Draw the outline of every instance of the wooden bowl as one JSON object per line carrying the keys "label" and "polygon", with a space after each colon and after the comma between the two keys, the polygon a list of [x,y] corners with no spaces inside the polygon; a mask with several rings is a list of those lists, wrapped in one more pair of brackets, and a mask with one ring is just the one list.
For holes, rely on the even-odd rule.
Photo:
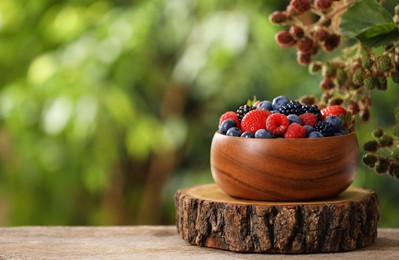
{"label": "wooden bowl", "polygon": [[323,199],[336,196],[348,188],[354,180],[357,171],[358,161],[358,142],[355,134],[351,133],[343,136],[308,139],[261,139],[234,137],[215,133],[212,142],[210,155],[212,176],[217,185],[228,195],[244,199],[274,201],[299,201]]}

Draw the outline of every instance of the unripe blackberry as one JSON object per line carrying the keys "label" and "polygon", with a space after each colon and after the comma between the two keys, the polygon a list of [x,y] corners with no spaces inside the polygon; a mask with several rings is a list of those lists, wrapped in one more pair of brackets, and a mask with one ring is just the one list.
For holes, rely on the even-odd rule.
{"label": "unripe blackberry", "polygon": [[307,65],[311,63],[312,59],[312,55],[309,53],[305,53],[298,51],[297,54],[297,62],[302,65]]}
{"label": "unripe blackberry", "polygon": [[371,76],[366,78],[365,78],[363,82],[363,84],[366,90],[371,90],[377,87],[379,83],[377,79]]}
{"label": "unripe blackberry", "polygon": [[390,175],[394,177],[399,179],[399,164],[397,163],[391,163],[389,167],[389,170],[388,171]]}
{"label": "unripe blackberry", "polygon": [[343,99],[341,98],[333,98],[329,100],[329,106],[336,105],[342,105],[343,101]]}
{"label": "unripe blackberry", "polygon": [[322,65],[318,62],[313,62],[309,65],[308,69],[311,74],[315,74],[321,70],[322,69]]}
{"label": "unripe blackberry", "polygon": [[310,0],[291,0],[290,2],[290,6],[299,14],[301,14],[307,11],[311,8],[311,5]]}
{"label": "unripe blackberry", "polygon": [[391,75],[391,79],[392,79],[394,83],[399,84],[399,73],[394,73]]}
{"label": "unripe blackberry", "polygon": [[314,36],[318,41],[323,42],[328,39],[328,38],[330,35],[330,33],[326,30],[322,28],[317,29],[314,33]]}
{"label": "unripe blackberry", "polygon": [[374,67],[376,72],[379,73],[389,72],[393,67],[392,61],[390,57],[386,55],[376,56]]}
{"label": "unripe blackberry", "polygon": [[336,76],[336,67],[332,64],[328,63],[324,63],[326,64],[323,64],[322,69],[322,77],[327,78],[331,78]]}
{"label": "unripe blackberry", "polygon": [[352,77],[352,82],[357,85],[363,85],[363,82],[365,78],[365,72],[363,68],[359,68],[355,70]]}
{"label": "unripe blackberry", "polygon": [[347,78],[347,74],[344,69],[340,68],[339,67],[336,71],[336,76],[339,81],[345,81]]}
{"label": "unripe blackberry", "polygon": [[360,109],[358,103],[354,101],[352,101],[348,106],[348,110],[352,112],[352,114],[356,114],[359,113]]}
{"label": "unripe blackberry", "polygon": [[376,138],[379,138],[383,136],[384,134],[384,130],[380,128],[377,129],[376,129],[372,132],[372,136]]}
{"label": "unripe blackberry", "polygon": [[296,25],[292,26],[291,26],[289,30],[290,34],[294,37],[292,38],[299,39],[303,38],[305,34],[303,29],[299,26]]}
{"label": "unripe blackberry", "polygon": [[392,136],[385,134],[379,139],[380,146],[381,145],[383,147],[389,147],[393,145],[393,141],[394,141]]}
{"label": "unripe blackberry", "polygon": [[340,35],[335,34],[331,34],[325,41],[324,40],[323,47],[326,52],[330,52],[334,50],[335,48],[339,46],[341,39]]}
{"label": "unripe blackberry", "polygon": [[315,0],[314,3],[314,7],[317,9],[324,11],[328,10],[331,6],[332,5],[332,1],[330,0]]}
{"label": "unripe blackberry", "polygon": [[373,60],[367,55],[363,58],[362,63],[362,65],[364,69],[368,69],[368,70],[372,68],[373,62]]}
{"label": "unripe blackberry", "polygon": [[367,152],[372,152],[372,153],[376,152],[379,146],[378,142],[376,140],[373,140],[369,141],[365,143],[364,142],[363,149]]}
{"label": "unripe blackberry", "polygon": [[388,170],[390,166],[390,162],[387,159],[383,158],[379,158],[379,159],[376,163],[375,167],[375,171],[379,174],[383,174],[387,173]]}
{"label": "unripe blackberry", "polygon": [[283,23],[288,20],[286,19],[288,18],[286,12],[282,11],[275,11],[269,16],[269,20],[273,23],[275,24],[279,24]]}
{"label": "unripe blackberry", "polygon": [[320,83],[320,87],[324,90],[330,90],[334,88],[335,86],[335,85],[332,79],[330,78],[327,78],[323,79]]}
{"label": "unripe blackberry", "polygon": [[396,15],[399,15],[399,5],[397,5],[396,7],[395,5],[394,11]]}
{"label": "unripe blackberry", "polygon": [[360,111],[360,117],[363,123],[364,121],[365,123],[369,121],[370,117],[370,110],[367,108],[366,108]]}
{"label": "unripe blackberry", "polygon": [[399,160],[399,147],[397,147],[393,149],[391,153],[391,156],[397,160]]}
{"label": "unripe blackberry", "polygon": [[383,77],[378,77],[378,80],[379,84],[377,85],[377,89],[383,91],[387,89],[387,80],[386,78],[382,76]]}
{"label": "unripe blackberry", "polygon": [[314,45],[314,44],[313,40],[308,37],[304,37],[298,41],[297,44],[297,50],[303,53],[311,53],[313,49]]}
{"label": "unripe blackberry", "polygon": [[295,40],[291,35],[289,32],[289,30],[284,30],[279,32],[275,35],[275,39],[276,41],[280,46],[280,47],[284,48],[288,48],[294,45],[295,45],[296,41]]}
{"label": "unripe blackberry", "polygon": [[366,153],[368,154],[365,154],[362,158],[363,163],[369,167],[372,168],[376,165],[375,164],[378,160],[377,156],[374,154]]}

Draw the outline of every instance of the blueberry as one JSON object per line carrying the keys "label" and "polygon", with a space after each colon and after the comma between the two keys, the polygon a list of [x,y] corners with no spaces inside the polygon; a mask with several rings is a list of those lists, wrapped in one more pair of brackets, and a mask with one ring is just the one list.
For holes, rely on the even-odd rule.
{"label": "blueberry", "polygon": [[333,135],[335,136],[339,136],[348,134],[347,130],[341,128],[337,130]]}
{"label": "blueberry", "polygon": [[242,132],[239,128],[235,127],[232,127],[228,129],[226,133],[227,136],[237,136],[237,137],[241,136]]}
{"label": "blueberry", "polygon": [[281,106],[286,105],[289,101],[289,99],[287,97],[283,96],[278,96],[273,99],[272,104],[273,110],[278,110]]}
{"label": "blueberry", "polygon": [[340,117],[333,115],[329,116],[327,116],[324,121],[329,123],[333,126],[336,131],[340,129],[342,124],[342,121]]}
{"label": "blueberry", "polygon": [[220,133],[225,135],[226,134],[228,129],[232,127],[235,127],[236,125],[236,124],[235,120],[231,119],[227,119],[223,121],[219,127],[219,131]]}
{"label": "blueberry", "polygon": [[241,136],[241,137],[248,138],[254,138],[254,133],[253,133],[249,131],[246,131],[242,133]]}
{"label": "blueberry", "polygon": [[273,110],[272,102],[267,100],[260,102],[258,106],[258,109],[268,110],[269,111]]}
{"label": "blueberry", "polygon": [[309,134],[309,138],[317,138],[324,137],[323,134],[317,131],[314,131]]}
{"label": "blueberry", "polygon": [[274,138],[274,135],[266,130],[267,129],[261,129],[257,130],[255,134],[255,138]]}
{"label": "blueberry", "polygon": [[314,128],[312,126],[308,125],[304,125],[304,127],[306,130],[307,135],[308,137],[310,133],[314,131]]}
{"label": "blueberry", "polygon": [[302,124],[301,120],[298,115],[294,114],[290,114],[286,117],[289,119],[290,123],[296,123],[300,125]]}

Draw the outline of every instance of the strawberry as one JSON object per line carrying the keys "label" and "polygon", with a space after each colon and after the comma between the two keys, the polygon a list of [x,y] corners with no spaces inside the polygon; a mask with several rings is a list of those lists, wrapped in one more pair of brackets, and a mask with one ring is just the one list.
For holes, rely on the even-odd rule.
{"label": "strawberry", "polygon": [[345,115],[347,112],[344,108],[338,105],[331,105],[333,106],[329,106],[321,110],[322,117],[323,121],[327,116],[335,115],[336,116],[340,116],[341,114]]}
{"label": "strawberry", "polygon": [[248,131],[255,133],[257,130],[266,128],[266,122],[267,118],[271,115],[271,111],[264,110],[254,109],[256,110],[252,110],[246,114],[243,118],[241,122],[241,128],[243,132]]}
{"label": "strawberry", "polygon": [[288,126],[287,130],[284,135],[284,138],[288,139],[299,138],[305,138],[306,136],[306,129],[302,126],[296,123],[293,123]]}
{"label": "strawberry", "polygon": [[269,116],[266,121],[266,130],[270,132],[275,135],[281,135],[285,133],[290,123],[288,118],[283,114],[276,113]]}
{"label": "strawberry", "polygon": [[219,127],[223,121],[229,119],[233,119],[236,123],[236,127],[240,128],[240,122],[238,118],[237,113],[232,111],[229,111],[225,113],[220,117],[219,122]]}
{"label": "strawberry", "polygon": [[302,123],[302,125],[309,125],[313,127],[317,123],[318,119],[316,115],[312,113],[305,113],[299,116],[299,117]]}

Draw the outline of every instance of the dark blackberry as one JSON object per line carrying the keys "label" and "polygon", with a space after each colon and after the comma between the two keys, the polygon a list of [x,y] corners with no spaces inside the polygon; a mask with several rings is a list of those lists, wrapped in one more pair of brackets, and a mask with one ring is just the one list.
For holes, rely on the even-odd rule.
{"label": "dark blackberry", "polygon": [[246,105],[248,104],[244,105],[243,105],[238,108],[236,112],[239,119],[241,121],[244,116],[249,112],[257,108],[251,105]]}
{"label": "dark blackberry", "polygon": [[316,115],[319,121],[323,118],[322,117],[320,109],[315,105],[303,105],[302,107],[303,113],[312,113]]}
{"label": "dark blackberry", "polygon": [[302,110],[303,105],[299,101],[293,100],[282,106],[277,110],[282,114],[286,115],[293,114],[300,115],[304,113],[303,108]]}
{"label": "dark blackberry", "polygon": [[333,125],[328,122],[324,121],[319,121],[315,124],[314,129],[314,130],[319,132],[325,136],[325,137],[329,136],[333,136],[335,131],[335,129]]}

